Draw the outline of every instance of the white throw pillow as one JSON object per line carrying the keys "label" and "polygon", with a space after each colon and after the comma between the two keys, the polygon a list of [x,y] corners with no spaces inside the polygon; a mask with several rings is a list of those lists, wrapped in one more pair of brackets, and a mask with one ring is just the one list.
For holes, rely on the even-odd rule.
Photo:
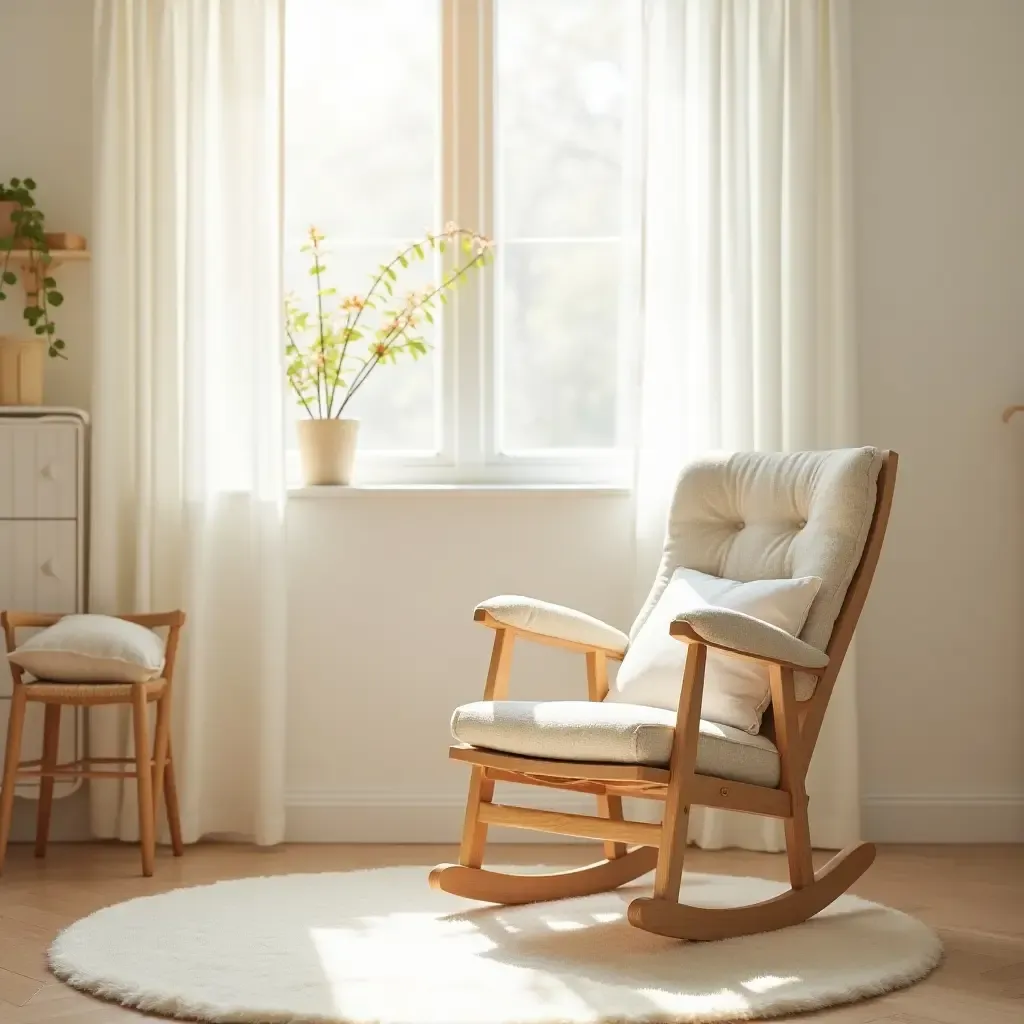
{"label": "white throw pillow", "polygon": [[[798,636],[822,580],[816,577],[752,581],[743,583],[709,575],[682,567],[674,573],[663,594],[627,650],[608,700],[677,710],[688,646],[668,634],[671,621],[684,612],[711,605],[742,612]],[[767,667],[710,650],[706,662],[701,718],[757,734],[763,713],[771,700]]]}
{"label": "white throw pillow", "polygon": [[54,625],[36,634],[8,655],[9,659],[40,680],[62,682],[143,682],[159,677],[164,667],[165,642],[154,632],[140,625],[111,616],[84,614],[66,616]]}

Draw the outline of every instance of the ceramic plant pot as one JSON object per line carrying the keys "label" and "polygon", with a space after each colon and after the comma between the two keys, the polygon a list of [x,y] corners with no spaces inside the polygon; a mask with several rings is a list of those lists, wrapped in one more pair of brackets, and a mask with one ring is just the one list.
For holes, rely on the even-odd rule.
{"label": "ceramic plant pot", "polygon": [[352,419],[307,419],[296,422],[303,484],[307,486],[332,485],[349,485],[351,480],[357,444],[359,421]]}
{"label": "ceramic plant pot", "polygon": [[43,390],[48,342],[44,339],[21,339],[0,335],[0,406],[13,406],[17,405],[38,406],[43,404]]}

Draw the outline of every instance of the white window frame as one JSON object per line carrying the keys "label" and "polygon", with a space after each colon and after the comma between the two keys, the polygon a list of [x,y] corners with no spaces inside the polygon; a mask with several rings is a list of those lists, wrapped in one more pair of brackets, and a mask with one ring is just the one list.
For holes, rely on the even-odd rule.
{"label": "white window frame", "polygon": [[[633,456],[628,438],[620,436],[618,448],[545,450],[510,454],[499,451],[497,434],[500,412],[495,366],[497,358],[495,274],[502,254],[498,240],[495,262],[452,295],[438,320],[442,342],[430,358],[440,358],[435,405],[437,452],[361,451],[357,452],[356,483],[374,486],[403,485],[474,486],[564,486],[630,488],[633,475]],[[494,51],[495,0],[438,0],[441,8],[440,188],[438,225],[453,221],[493,238],[496,230],[494,207],[495,56]],[[619,424],[628,423],[634,376],[632,356],[619,344]],[[288,451],[288,479],[298,478],[298,452]]]}

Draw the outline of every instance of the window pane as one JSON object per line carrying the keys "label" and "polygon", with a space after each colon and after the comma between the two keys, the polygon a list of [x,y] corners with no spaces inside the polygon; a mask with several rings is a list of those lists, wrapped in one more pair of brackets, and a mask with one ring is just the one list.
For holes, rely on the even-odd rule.
{"label": "window pane", "polygon": [[[309,225],[316,225],[327,237],[326,246],[332,251],[324,283],[338,289],[335,305],[345,295],[365,292],[379,263],[394,256],[402,244],[439,225],[440,2],[429,0],[287,0],[286,11],[285,98],[285,288],[308,304],[315,296],[308,259],[298,251]],[[378,366],[344,413],[361,418],[360,449],[436,450],[438,354],[436,349],[417,362],[400,357],[400,365]],[[396,285],[396,294],[437,279],[438,270],[429,264],[413,264]],[[426,338],[433,346],[440,343],[440,333]]]}
{"label": "window pane", "polygon": [[610,448],[620,444],[618,414],[621,373],[619,326],[626,134],[628,49],[632,25],[643,6],[634,0],[496,0],[495,224],[498,243],[496,349],[499,450],[505,453],[557,449]]}
{"label": "window pane", "polygon": [[541,449],[606,448],[616,445],[617,320],[618,306],[618,242],[513,242],[504,246],[498,265],[502,272],[499,319],[501,402],[501,449],[506,452]]}
{"label": "window pane", "polygon": [[546,236],[603,236],[619,234],[621,220],[628,11],[639,6],[638,0],[496,0],[497,181],[500,231],[502,239]]}

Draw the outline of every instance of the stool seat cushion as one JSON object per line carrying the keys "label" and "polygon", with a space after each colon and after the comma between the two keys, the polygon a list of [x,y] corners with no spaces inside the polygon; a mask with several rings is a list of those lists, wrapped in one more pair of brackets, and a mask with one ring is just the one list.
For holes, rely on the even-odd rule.
{"label": "stool seat cushion", "polygon": [[84,614],[64,616],[56,623],[31,637],[8,655],[8,659],[40,680],[70,683],[108,682],[119,683],[141,683],[160,677],[165,661],[165,644],[159,635],[141,625],[111,616]]}

